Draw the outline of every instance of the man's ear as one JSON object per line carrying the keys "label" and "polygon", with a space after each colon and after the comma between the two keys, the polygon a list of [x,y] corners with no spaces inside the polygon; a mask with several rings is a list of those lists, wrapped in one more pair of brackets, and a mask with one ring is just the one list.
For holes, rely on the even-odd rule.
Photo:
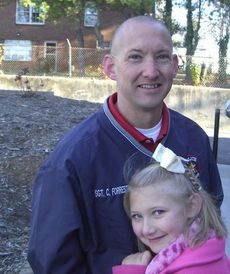
{"label": "man's ear", "polygon": [[202,200],[201,196],[197,193],[193,193],[195,194],[192,194],[189,198],[187,202],[187,216],[188,218],[192,218],[196,217],[200,213],[202,206]]}
{"label": "man's ear", "polygon": [[114,63],[113,56],[110,54],[106,54],[104,57],[102,62],[103,70],[106,76],[113,80],[116,80],[116,76],[114,68]]}

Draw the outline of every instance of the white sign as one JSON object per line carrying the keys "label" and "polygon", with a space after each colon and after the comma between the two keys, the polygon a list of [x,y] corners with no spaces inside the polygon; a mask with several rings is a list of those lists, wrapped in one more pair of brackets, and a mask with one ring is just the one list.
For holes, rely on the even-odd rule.
{"label": "white sign", "polygon": [[96,25],[98,18],[98,14],[97,9],[93,3],[89,3],[85,8],[84,19],[84,26],[87,27],[94,27]]}
{"label": "white sign", "polygon": [[32,45],[31,41],[27,40],[5,40],[4,45],[4,60],[7,61],[31,61],[32,59]]}

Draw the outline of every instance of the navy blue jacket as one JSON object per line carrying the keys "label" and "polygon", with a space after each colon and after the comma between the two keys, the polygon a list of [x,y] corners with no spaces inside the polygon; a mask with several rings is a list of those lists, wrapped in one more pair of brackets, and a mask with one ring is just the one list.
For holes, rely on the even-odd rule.
{"label": "navy blue jacket", "polygon": [[[142,146],[119,125],[111,114],[105,101],[102,108],[96,113],[73,129],[61,140],[40,169],[35,179],[33,191],[32,216],[31,232],[29,246],[28,259],[35,273],[40,274],[48,273],[61,274],[71,273],[82,274],[112,274],[112,266],[119,264],[125,256],[137,251],[136,240],[129,221],[123,209],[122,201],[126,188],[122,170],[125,162],[132,154],[138,154],[148,162],[151,157],[152,153]],[[179,156],[192,159],[196,162],[204,188],[215,196],[219,207],[223,199],[223,192],[217,167],[210,148],[208,136],[197,124],[173,110],[169,110],[170,125],[168,134],[162,142]]]}

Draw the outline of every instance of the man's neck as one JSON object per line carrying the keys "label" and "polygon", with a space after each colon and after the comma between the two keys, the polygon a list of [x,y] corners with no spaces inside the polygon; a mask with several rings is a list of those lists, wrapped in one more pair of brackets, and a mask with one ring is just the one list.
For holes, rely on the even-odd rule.
{"label": "man's neck", "polygon": [[158,124],[162,117],[162,112],[163,104],[160,106],[154,109],[142,109],[138,108],[135,110],[136,109],[132,107],[123,106],[119,101],[115,104],[118,110],[126,119],[131,125],[137,128],[141,128],[146,129],[151,128]]}

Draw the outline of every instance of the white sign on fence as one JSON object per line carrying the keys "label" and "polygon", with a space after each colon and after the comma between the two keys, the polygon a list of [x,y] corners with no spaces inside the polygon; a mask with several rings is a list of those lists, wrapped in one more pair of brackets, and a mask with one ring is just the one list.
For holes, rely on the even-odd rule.
{"label": "white sign on fence", "polygon": [[32,45],[31,41],[27,40],[5,40],[4,45],[4,60],[7,61],[31,61],[32,59]]}

